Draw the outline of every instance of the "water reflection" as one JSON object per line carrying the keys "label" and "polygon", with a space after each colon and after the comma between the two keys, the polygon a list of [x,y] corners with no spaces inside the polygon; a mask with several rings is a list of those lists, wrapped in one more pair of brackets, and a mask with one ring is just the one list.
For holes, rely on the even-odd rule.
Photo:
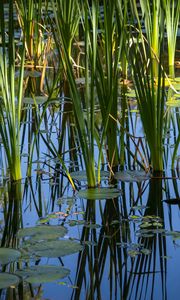
{"label": "water reflection", "polygon": [[[99,201],[74,199],[70,205],[59,204],[59,218],[47,220],[45,224],[51,225],[55,222],[68,228],[68,237],[80,240],[84,249],[77,255],[57,258],[55,264],[62,265],[71,269],[71,275],[65,281],[65,286],[54,284],[54,289],[50,299],[56,299],[56,295],[63,290],[63,299],[130,299],[168,299],[170,271],[173,266],[168,256],[173,255],[178,258],[178,240],[180,236],[175,218],[176,213],[178,218],[179,205],[168,204],[163,200],[179,198],[179,189],[176,174],[172,173],[172,179],[153,179],[149,182],[139,183],[119,183],[122,193],[119,198]],[[44,220],[47,213],[57,212],[57,199],[63,195],[63,191],[69,191],[64,185],[60,192],[56,185],[45,184],[40,175],[36,181],[25,181],[25,183],[7,184],[1,192],[2,206],[2,229],[1,247],[9,247],[18,248],[17,231],[22,227],[27,227],[31,217],[31,227],[38,221]],[[1,291],[1,299],[7,299],[42,299],[46,296],[46,284],[32,285],[24,281],[15,289],[10,288]],[[81,222],[73,227],[70,222],[75,215],[79,218],[78,212],[80,208],[84,210],[81,216]],[[21,263],[14,263],[2,269],[12,273],[21,266]],[[43,257],[29,263],[37,265],[47,264],[47,260]],[[58,186],[62,186],[61,179]],[[46,202],[43,198],[46,193]]]}
{"label": "water reflection", "polygon": [[[72,299],[80,299],[84,296],[84,299],[104,299],[104,295],[109,299],[155,299],[157,292],[155,286],[156,280],[161,281],[161,298],[166,300],[166,242],[165,238],[158,230],[158,226],[155,226],[154,232],[148,237],[141,236],[137,238],[133,238],[132,227],[136,227],[129,222],[128,213],[128,205],[129,199],[125,199],[126,192],[125,188],[125,184],[122,184],[123,193],[121,199],[106,200],[104,208],[101,201],[98,208],[101,212],[101,229],[95,228],[95,226],[91,228],[84,227],[82,233],[82,241],[89,242],[83,251],[79,254],[76,277],[76,285],[80,288],[73,292]],[[162,202],[162,179],[151,180],[149,187],[149,193],[146,205],[147,207],[144,211],[142,217],[155,216],[161,220],[161,225],[164,221]],[[86,208],[86,221],[91,224],[96,224],[97,205],[93,201],[88,201]],[[141,187],[139,187],[138,194],[142,193]],[[102,290],[105,286],[105,294]],[[137,250],[142,249],[140,254]],[[131,251],[127,251],[130,247]],[[127,254],[131,253],[131,257]]]}

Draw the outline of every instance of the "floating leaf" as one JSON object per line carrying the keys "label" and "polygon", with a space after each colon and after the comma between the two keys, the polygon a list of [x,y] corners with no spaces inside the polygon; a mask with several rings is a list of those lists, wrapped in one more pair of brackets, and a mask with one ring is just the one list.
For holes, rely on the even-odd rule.
{"label": "floating leaf", "polygon": [[133,210],[142,210],[148,208],[148,206],[142,205],[137,205],[139,206],[134,206],[130,208]]}
{"label": "floating leaf", "polygon": [[129,256],[132,256],[130,257],[135,258],[138,254],[139,256],[140,252],[136,250],[128,250],[127,252]]}
{"label": "floating leaf", "polygon": [[[82,170],[83,171],[79,171],[71,172],[70,174],[73,179],[80,181],[87,181],[87,178],[86,171]],[[110,174],[109,172],[105,171],[101,171],[100,174],[101,180],[104,180],[108,178]],[[98,175],[98,172],[96,169],[96,179]]]}
{"label": "floating leaf", "polygon": [[115,244],[119,247],[123,248],[127,248],[129,246],[128,243],[122,242],[118,242]]}
{"label": "floating leaf", "polygon": [[179,237],[180,237],[180,232],[178,231],[166,231],[165,234],[166,236]]}
{"label": "floating leaf", "polygon": [[32,284],[35,283],[42,283],[54,281],[68,276],[70,274],[70,270],[60,266],[48,265],[37,265],[39,266],[34,266],[20,270],[16,271],[16,273],[17,275],[22,277],[25,281]]}
{"label": "floating leaf", "polygon": [[139,226],[142,228],[146,228],[152,226],[152,224],[147,222],[143,223]]}
{"label": "floating leaf", "polygon": [[138,235],[139,237],[148,238],[154,237],[154,234],[142,234]]}
{"label": "floating leaf", "polygon": [[0,264],[4,265],[18,260],[20,258],[21,254],[18,250],[10,248],[2,248],[4,247],[0,248]]}
{"label": "floating leaf", "polygon": [[102,227],[98,224],[86,224],[84,227],[92,229],[96,229]]}
{"label": "floating leaf", "polygon": [[19,277],[18,277],[15,275],[7,273],[0,273],[0,289],[8,288],[8,287],[17,285],[19,282]]}
{"label": "floating leaf", "polygon": [[144,246],[142,243],[133,243],[129,244],[129,247],[133,249],[135,249],[140,248]]}
{"label": "floating leaf", "polygon": [[69,288],[77,289],[80,287],[73,285],[69,285],[68,283],[64,282],[58,282],[59,285],[67,286]]}
{"label": "floating leaf", "polygon": [[37,224],[44,224],[48,222],[49,222],[50,217],[49,219],[49,217],[44,217],[46,218],[40,218],[37,222]]}
{"label": "floating leaf", "polygon": [[89,241],[84,241],[83,244],[85,245],[92,246],[96,246],[97,244],[97,242]]}
{"label": "floating leaf", "polygon": [[151,254],[151,250],[144,248],[140,250],[141,253],[145,255],[147,255]]}
{"label": "floating leaf", "polygon": [[115,188],[91,188],[89,189],[81,190],[77,193],[77,197],[86,199],[95,200],[110,199],[118,197],[121,193],[121,191]]}
{"label": "floating leaf", "polygon": [[73,205],[76,199],[74,198],[76,197],[62,197],[64,198],[59,198],[57,201],[57,205],[67,204],[68,205]]}
{"label": "floating leaf", "polygon": [[161,234],[166,232],[166,230],[165,229],[161,229],[160,227],[160,229],[158,228],[156,229],[152,229],[152,233],[157,234]]}
{"label": "floating leaf", "polygon": [[51,213],[47,215],[47,219],[49,220],[52,219],[56,219],[60,216],[59,215],[55,213]]}
{"label": "floating leaf", "polygon": [[75,226],[80,225],[84,225],[85,223],[85,221],[83,220],[70,220],[68,223],[68,225],[72,227]]}
{"label": "floating leaf", "polygon": [[153,219],[160,220],[162,219],[158,216],[154,215],[147,215],[142,218],[144,219]]}
{"label": "floating leaf", "polygon": [[163,227],[163,225],[161,223],[157,222],[153,222],[153,224],[151,225],[158,227]]}
{"label": "floating leaf", "polygon": [[23,228],[18,231],[17,237],[20,238],[28,237],[34,240],[34,241],[45,240],[58,239],[56,238],[62,237],[67,233],[67,229],[63,226],[59,226],[39,225],[41,226]]}
{"label": "floating leaf", "polygon": [[133,215],[129,216],[129,219],[133,221],[140,221],[141,219],[141,217],[136,215]]}
{"label": "floating leaf", "polygon": [[66,286],[68,284],[65,282],[58,282],[59,286],[60,285]]}
{"label": "floating leaf", "polygon": [[28,250],[30,255],[34,255],[33,254],[37,256],[53,258],[51,257],[59,257],[73,254],[82,250],[83,248],[80,243],[74,242],[76,241],[66,240],[57,240],[53,241],[45,241],[37,243],[31,246]]}
{"label": "floating leaf", "polygon": [[114,179],[120,180],[126,182],[139,182],[147,180],[151,179],[150,178],[150,174],[145,172],[146,171],[131,170],[133,171],[129,170],[125,170],[127,171],[122,171],[116,172],[114,176],[116,178]]}
{"label": "floating leaf", "polygon": [[43,104],[47,101],[48,97],[46,96],[36,96],[35,98],[34,96],[34,100],[32,97],[24,97],[23,99],[23,103],[25,104],[29,104],[33,105],[35,104],[39,105]]}

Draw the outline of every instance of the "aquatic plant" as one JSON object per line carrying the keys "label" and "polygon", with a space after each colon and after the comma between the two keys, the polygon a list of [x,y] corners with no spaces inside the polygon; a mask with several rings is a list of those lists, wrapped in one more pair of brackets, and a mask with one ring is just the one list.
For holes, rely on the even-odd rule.
{"label": "aquatic plant", "polygon": [[167,34],[168,50],[168,55],[169,73],[171,77],[174,77],[175,76],[174,69],[175,57],[176,45],[178,26],[179,22],[180,10],[180,2],[175,0],[172,0],[171,2],[167,0],[163,0],[163,7],[165,15],[166,30]]}
{"label": "aquatic plant", "polygon": [[[151,162],[151,166],[154,171],[163,171],[163,132],[164,128],[163,125],[164,115],[165,93],[165,87],[164,83],[165,79],[165,75],[161,65],[161,61],[158,61],[158,69],[154,68],[154,58],[151,58],[151,55],[147,55],[145,44],[142,50],[134,41],[133,46],[130,52],[130,56],[132,67],[133,73],[133,77],[139,110],[147,142],[150,150]],[[152,52],[151,47],[148,51]],[[143,38],[141,34],[141,42]]]}
{"label": "aquatic plant", "polygon": [[[140,0],[140,4],[145,27],[145,31],[149,45],[150,46],[152,50],[149,54],[150,56],[153,60],[154,76],[158,76],[158,68],[157,59],[155,58],[159,58],[161,45],[161,42],[164,36],[164,16],[162,8],[162,5],[160,0],[155,1],[145,0]],[[135,13],[137,21],[140,26],[140,30],[142,30],[142,24],[140,18],[140,16],[137,10],[137,6],[136,1],[133,0],[132,10],[131,11],[133,15]]]}
{"label": "aquatic plant", "polygon": [[[96,186],[94,152],[94,109],[95,105],[94,98],[94,82],[95,74],[96,52],[97,26],[94,27],[93,36],[92,52],[91,53],[92,63],[91,77],[89,74],[88,68],[86,72],[86,78],[85,107],[88,112],[83,111],[81,95],[76,84],[70,50],[69,39],[73,39],[79,25],[80,16],[78,15],[79,3],[76,1],[68,1],[66,6],[63,1],[58,0],[52,3],[56,26],[55,37],[56,45],[60,52],[61,61],[68,80],[69,89],[73,105],[73,109],[78,132],[78,135],[87,174],[87,179],[89,187]],[[93,1],[92,8],[92,15],[88,16],[88,3],[86,0],[83,5],[87,8],[84,10],[86,23],[87,24],[89,16],[96,24],[97,20],[96,15],[97,1]],[[85,31],[86,63],[88,62],[88,56],[91,45],[89,42],[88,31]],[[76,17],[74,20],[74,15],[73,13],[76,9]],[[61,10],[61,5],[64,5],[64,10]],[[87,88],[90,93],[89,95],[87,92]],[[91,78],[91,82],[89,82]]]}
{"label": "aquatic plant", "polygon": [[16,74],[15,63],[15,56],[16,46],[14,38],[14,12],[13,1],[9,1],[9,9],[8,16],[9,20],[8,31],[8,35],[7,32],[6,23],[4,9],[4,5],[1,0],[0,7],[0,27],[2,42],[2,46],[0,50],[0,85],[1,95],[0,116],[1,124],[0,129],[0,133],[4,147],[6,157],[9,171],[9,175],[12,180],[17,180],[21,179],[21,170],[20,147],[20,131],[21,111],[21,107],[23,92],[23,82],[24,66],[25,48],[23,44],[19,50],[19,53],[21,58],[18,78]]}
{"label": "aquatic plant", "polygon": [[[122,48],[123,33],[121,23],[118,27],[116,20],[118,11],[116,9],[115,2],[109,2],[103,1],[102,10],[103,14],[97,16],[99,20],[100,25],[100,33],[98,37],[97,65],[96,70],[96,80],[95,84],[102,117],[102,128],[103,130],[102,137],[104,141],[102,139],[102,144],[106,146],[107,152],[107,158],[111,167],[117,167],[119,163],[119,157],[117,139],[117,122],[115,121],[117,118],[118,96],[118,82],[120,75],[119,61],[120,59]],[[97,25],[96,24],[92,24],[92,28]],[[92,32],[89,32],[90,37]]]}
{"label": "aquatic plant", "polygon": [[30,0],[26,1],[22,0],[18,0],[14,3],[16,4],[17,15],[20,29],[23,33],[26,52],[25,56],[26,56],[25,66],[26,68],[26,93],[28,97],[30,93],[37,94],[44,93],[44,81],[46,72],[46,68],[48,63],[48,55],[51,49],[52,43],[51,33],[48,30],[48,16],[47,12],[48,8],[48,4],[46,1],[38,0],[39,1]]}

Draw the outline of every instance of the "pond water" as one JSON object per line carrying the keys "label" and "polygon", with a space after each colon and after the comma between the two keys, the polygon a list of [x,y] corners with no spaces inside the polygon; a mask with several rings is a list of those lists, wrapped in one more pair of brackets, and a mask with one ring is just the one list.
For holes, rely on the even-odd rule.
{"label": "pond water", "polygon": [[[31,278],[29,273],[24,275],[17,273],[25,281],[21,280],[19,286],[14,286],[1,290],[1,299],[122,299],[175,299],[179,289],[178,285],[180,250],[180,189],[178,171],[169,172],[167,178],[142,180],[136,173],[128,179],[124,176],[121,180],[117,180],[112,184],[120,191],[119,195],[111,199],[91,200],[79,198],[78,192],[74,193],[66,178],[61,175],[57,177],[54,172],[38,160],[34,162],[32,179],[24,179],[20,182],[11,186],[4,180],[1,186],[1,224],[2,246],[15,248],[20,250],[22,257],[15,261],[2,266],[2,270],[8,272],[16,274],[18,268],[34,266],[40,267]],[[41,270],[42,265],[62,266],[69,270],[65,277],[50,282],[57,271],[48,274],[49,270]],[[58,239],[75,243],[70,251],[68,247],[64,250],[54,241]],[[39,232],[35,233],[23,232],[18,228],[39,227]],[[65,233],[59,232],[59,237],[54,235],[59,228],[51,226],[66,227]],[[48,226],[54,229],[48,234],[48,230],[43,236],[42,226]],[[85,189],[86,181],[77,181],[77,187]],[[108,185],[108,180],[101,180],[104,187]],[[24,171],[26,165],[24,156]]]}
{"label": "pond water", "polygon": [[[6,138],[12,138],[10,130],[2,141],[0,138],[0,238],[1,242],[0,253],[0,300],[55,300],[59,299],[66,300],[120,300],[178,299],[180,270],[179,266],[180,258],[180,147],[178,144],[173,171],[171,167],[172,159],[180,128],[180,97],[179,52],[176,53],[176,79],[165,79],[166,103],[162,105],[162,114],[164,166],[163,172],[151,175],[150,152],[141,121],[134,88],[132,82],[121,78],[123,68],[117,74],[109,94],[104,86],[111,81],[105,71],[105,53],[102,46],[99,56],[100,77],[95,81],[96,72],[88,74],[93,58],[90,54],[94,48],[89,48],[87,58],[85,54],[84,40],[72,45],[79,52],[70,73],[70,79],[76,72],[77,78],[70,84],[64,71],[59,75],[59,67],[63,69],[62,53],[68,55],[62,51],[58,37],[51,43],[51,37],[57,33],[54,29],[56,6],[53,6],[53,17],[47,13],[48,26],[39,24],[39,18],[33,24],[37,28],[38,37],[42,38],[44,49],[39,58],[43,58],[44,66],[34,68],[30,63],[35,61],[35,54],[26,53],[25,62],[30,67],[25,70],[24,82],[25,96],[22,100],[20,126],[20,140],[22,180],[11,183],[7,159]],[[89,189],[85,170],[86,154],[94,159],[97,168],[102,139],[101,181],[99,187]],[[154,76],[149,80],[148,71],[144,68],[148,87],[145,95],[156,104],[156,81]],[[117,116],[108,112],[110,93],[117,89],[115,96],[118,103]],[[15,54],[8,43],[13,41],[5,35],[1,43],[9,54],[7,61],[11,61]],[[14,86],[15,74],[15,93],[20,72],[10,74],[11,81],[4,93],[5,99],[9,92],[8,88]],[[7,118],[8,110],[2,105],[1,113],[4,123],[4,130],[13,128]],[[119,56],[126,56],[124,50],[114,59],[115,51],[121,47],[112,45],[112,62],[116,61],[119,69]],[[21,29],[16,36],[16,49],[21,50]],[[88,24],[91,20],[87,14],[88,35],[84,33],[87,45],[90,39],[91,29]],[[113,147],[118,151],[118,163],[113,169],[114,151]],[[100,29],[97,46],[104,43],[102,36],[104,30]],[[159,80],[157,95],[159,100],[161,87]],[[12,15],[6,9],[6,22]],[[116,145],[111,145],[111,130]],[[16,111],[17,97],[13,108],[11,113]],[[68,171],[72,175],[74,186],[68,176]],[[103,140],[103,131],[110,125]],[[155,108],[154,115],[159,114],[159,107]],[[78,112],[82,113],[82,123],[76,120],[81,118]],[[21,51],[17,51],[19,64]],[[108,126],[104,120],[104,115],[109,121]],[[75,91],[74,100],[69,96]],[[117,35],[113,33],[109,41]],[[13,115],[13,125],[17,116]],[[143,64],[149,66],[149,60]],[[116,74],[112,68],[110,74]],[[55,86],[51,94],[51,85]],[[83,145],[87,151],[83,154]],[[89,68],[85,73],[84,66]],[[179,48],[180,38],[176,46]],[[150,97],[151,91],[155,98]],[[49,93],[51,100],[47,101]],[[121,64],[127,63],[122,59]]]}
{"label": "pond water", "polygon": [[[166,154],[165,171],[163,175],[152,178],[150,173],[140,170],[139,163],[144,158],[145,167],[148,152],[133,90],[132,94],[127,97],[129,101],[129,110],[127,114],[129,125],[129,130],[136,138],[128,140],[131,151],[137,155],[132,155],[126,150],[126,158],[125,171],[119,171],[115,173],[114,178],[110,180],[109,165],[104,163],[102,167],[101,189],[91,189],[87,191],[87,183],[80,152],[75,149],[72,156],[69,151],[71,134],[68,130],[75,127],[72,118],[70,122],[71,111],[66,121],[62,149],[64,153],[63,160],[70,171],[75,183],[76,191],[72,189],[62,166],[53,149],[58,149],[64,115],[64,108],[63,97],[57,102],[49,107],[37,135],[32,162],[32,173],[30,178],[26,176],[29,163],[29,152],[36,126],[36,120],[43,104],[38,104],[39,112],[28,98],[24,104],[25,117],[21,127],[21,154],[23,179],[15,183],[10,183],[9,178],[5,176],[5,162],[3,145],[1,143],[1,183],[0,187],[1,213],[1,247],[0,251],[1,275],[6,277],[0,277],[1,299],[49,299],[53,300],[58,299],[104,299],[176,299],[178,288],[180,249],[180,176],[178,155],[176,161],[176,169],[171,171],[171,160],[176,134],[178,130],[179,109],[173,107],[169,109],[170,116],[177,116],[172,126],[165,137],[164,149]],[[139,153],[135,152],[139,140]],[[14,253],[10,253],[12,247],[16,249]],[[40,103],[45,100],[39,98]]]}

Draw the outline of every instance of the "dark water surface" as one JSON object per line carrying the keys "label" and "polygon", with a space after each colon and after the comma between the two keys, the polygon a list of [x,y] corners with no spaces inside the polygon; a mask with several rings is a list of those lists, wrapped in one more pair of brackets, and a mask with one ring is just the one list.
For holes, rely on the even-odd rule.
{"label": "dark water surface", "polygon": [[[54,184],[53,179],[47,174],[38,174],[35,181],[35,176],[26,185],[25,181],[17,187],[9,190],[2,187],[1,198],[3,198],[1,210],[1,228],[3,245],[17,248],[21,247],[21,239],[16,239],[18,228],[36,226],[41,224],[64,225],[68,230],[63,240],[74,239],[82,244],[82,250],[77,253],[57,258],[50,258],[42,257],[25,261],[30,265],[62,265],[70,270],[70,276],[51,283],[35,284],[28,284],[25,279],[22,289],[22,283],[19,287],[2,290],[1,299],[127,299],[177,299],[177,293],[179,289],[178,279],[180,274],[179,268],[180,254],[180,219],[179,178],[170,179],[153,179],[138,183],[117,182],[116,186],[121,190],[121,195],[117,198],[105,200],[90,200],[74,197],[71,188],[65,179],[61,176],[59,184]],[[5,269],[13,273],[18,268],[26,263],[19,264],[15,263]],[[173,178],[177,177],[178,173],[173,173]]]}

